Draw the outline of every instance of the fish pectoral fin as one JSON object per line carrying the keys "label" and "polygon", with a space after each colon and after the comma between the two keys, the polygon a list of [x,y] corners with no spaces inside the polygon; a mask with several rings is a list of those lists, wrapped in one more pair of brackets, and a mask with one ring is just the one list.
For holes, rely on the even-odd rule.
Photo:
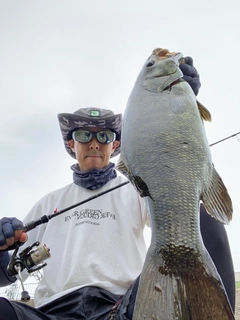
{"label": "fish pectoral fin", "polygon": [[140,176],[132,176],[131,179],[131,181],[134,185],[141,197],[145,197],[149,196],[153,201],[153,199],[150,193],[149,189],[147,185],[142,179]]}
{"label": "fish pectoral fin", "polygon": [[190,100],[188,95],[183,91],[181,87],[175,86],[171,89],[171,93],[169,101],[170,107],[173,113],[177,114],[181,114],[185,112],[187,109],[190,104],[191,106],[191,100]]}
{"label": "fish pectoral fin", "polygon": [[202,120],[211,122],[211,113],[197,100],[198,109]]}
{"label": "fish pectoral fin", "polygon": [[214,167],[213,165],[213,167],[212,180],[210,186],[206,191],[202,193],[201,199],[207,212],[214,218],[220,222],[226,224],[228,224],[230,220],[231,222],[233,209],[232,206],[232,202],[227,190],[221,178]]}
{"label": "fish pectoral fin", "polygon": [[133,175],[129,169],[125,164],[123,160],[121,160],[121,155],[120,158],[116,166],[116,169],[120,172],[127,177],[127,179],[131,181],[131,182],[134,186],[141,197],[145,197],[149,196],[152,199],[150,192],[147,185],[142,179],[141,177],[134,175]]}

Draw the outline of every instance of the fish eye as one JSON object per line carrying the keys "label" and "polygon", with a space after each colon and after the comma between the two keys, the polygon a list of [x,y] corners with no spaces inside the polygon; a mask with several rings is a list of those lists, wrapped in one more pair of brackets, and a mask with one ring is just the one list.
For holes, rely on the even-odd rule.
{"label": "fish eye", "polygon": [[151,60],[147,62],[146,66],[148,67],[152,67],[155,63],[155,61]]}

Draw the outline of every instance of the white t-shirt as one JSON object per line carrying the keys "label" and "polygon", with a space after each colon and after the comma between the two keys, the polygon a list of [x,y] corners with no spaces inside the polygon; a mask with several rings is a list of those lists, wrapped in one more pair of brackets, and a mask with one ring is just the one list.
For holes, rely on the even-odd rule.
{"label": "white t-shirt", "polygon": [[[75,290],[84,286],[97,286],[110,291],[115,294],[122,295],[141,272],[146,253],[146,247],[143,234],[144,225],[149,225],[147,210],[144,202],[130,183],[117,189],[53,218],[48,222],[28,232],[28,240],[22,248],[32,245],[36,240],[50,248],[51,258],[46,261],[48,265],[43,268],[44,276],[35,292],[35,306],[39,307]],[[103,191],[118,185],[127,180],[119,176],[94,192],[81,187],[73,183],[46,195],[36,204],[24,220],[25,224],[42,216],[52,214],[55,209],[62,210],[81,201],[89,198]]]}

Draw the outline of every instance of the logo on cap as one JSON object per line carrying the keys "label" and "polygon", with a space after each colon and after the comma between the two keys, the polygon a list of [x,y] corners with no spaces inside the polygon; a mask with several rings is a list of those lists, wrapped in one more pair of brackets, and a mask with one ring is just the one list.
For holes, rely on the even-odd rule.
{"label": "logo on cap", "polygon": [[90,112],[90,116],[97,117],[101,116],[100,115],[100,111],[98,110],[91,110]]}

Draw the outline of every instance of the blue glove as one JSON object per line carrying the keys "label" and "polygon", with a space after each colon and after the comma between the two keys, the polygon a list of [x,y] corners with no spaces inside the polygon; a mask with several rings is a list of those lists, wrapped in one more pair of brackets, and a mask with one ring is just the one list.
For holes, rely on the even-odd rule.
{"label": "blue glove", "polygon": [[197,96],[198,93],[201,86],[199,75],[197,71],[193,65],[193,59],[190,57],[184,57],[185,63],[180,64],[179,67],[181,70],[183,74],[183,79],[188,82],[188,83],[191,87],[195,95]]}
{"label": "blue glove", "polygon": [[[5,217],[0,220],[0,247],[5,246],[6,244],[6,240],[9,239],[14,238],[15,234],[15,231],[19,230],[23,230],[24,227],[22,222],[16,218],[9,218]],[[10,246],[6,249],[11,250],[15,248],[15,246],[13,245],[11,246]]]}
{"label": "blue glove", "polygon": [[[12,238],[14,238],[16,229],[17,230],[22,230],[24,226],[22,222],[16,218],[5,218],[7,217],[0,219],[0,247],[5,246],[6,244],[6,240]],[[6,286],[16,281],[16,277],[10,277],[7,270],[8,264],[10,260],[10,256],[7,251],[1,251],[0,249],[0,286]],[[10,250],[16,246],[12,245],[7,248],[7,250]]]}

